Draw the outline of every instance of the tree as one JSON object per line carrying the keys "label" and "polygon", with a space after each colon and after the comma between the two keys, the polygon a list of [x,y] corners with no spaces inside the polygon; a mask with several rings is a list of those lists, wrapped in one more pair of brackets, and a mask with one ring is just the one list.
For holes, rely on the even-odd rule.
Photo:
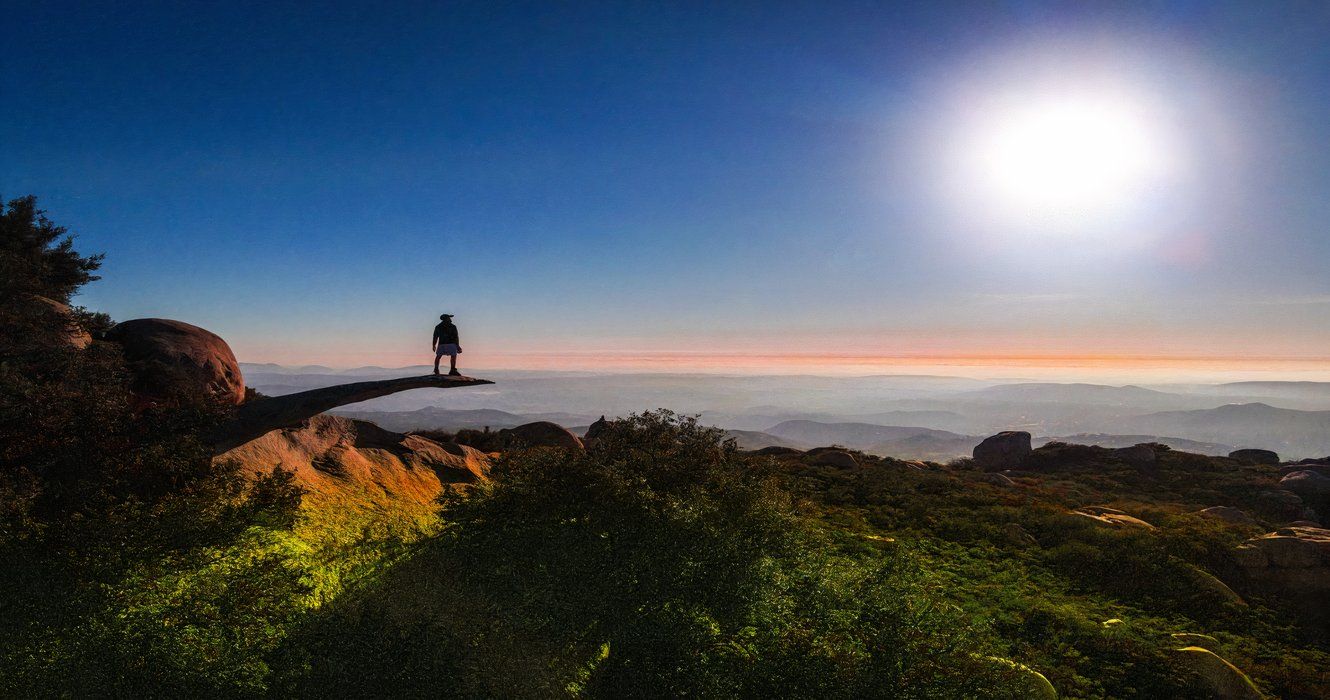
{"label": "tree", "polygon": [[[127,610],[143,603],[145,591],[206,562],[256,524],[283,526],[291,523],[300,496],[289,475],[277,473],[251,484],[233,465],[214,464],[200,434],[218,421],[221,409],[204,396],[192,397],[180,405],[143,412],[135,410],[124,359],[114,344],[96,342],[85,348],[70,343],[70,325],[83,330],[98,317],[69,311],[62,306],[84,284],[93,280],[102,256],[80,256],[65,230],[46,219],[31,196],[11,201],[0,219],[0,427],[0,580],[0,695],[87,691],[130,692],[140,687],[162,687],[171,664],[143,664],[166,649],[189,644],[187,631],[147,627]],[[242,628],[254,622],[252,610],[276,605],[300,584],[270,562],[257,562],[251,569],[270,585],[270,591],[230,601],[231,614],[213,622]]]}
{"label": "tree", "polygon": [[100,266],[103,255],[82,256],[74,250],[72,238],[64,227],[57,226],[46,217],[44,211],[37,208],[35,195],[10,200],[7,207],[0,210],[0,301],[7,305],[19,294],[39,295],[68,305],[71,296],[82,286],[99,278],[93,274]]}

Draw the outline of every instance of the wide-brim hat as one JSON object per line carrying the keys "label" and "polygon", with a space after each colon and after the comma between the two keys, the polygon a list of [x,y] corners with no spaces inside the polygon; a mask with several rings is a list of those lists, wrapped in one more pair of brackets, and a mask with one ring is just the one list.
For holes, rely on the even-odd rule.
{"label": "wide-brim hat", "polygon": [[447,313],[439,315],[441,319],[449,319],[454,317],[454,315],[452,314],[445,314]]}

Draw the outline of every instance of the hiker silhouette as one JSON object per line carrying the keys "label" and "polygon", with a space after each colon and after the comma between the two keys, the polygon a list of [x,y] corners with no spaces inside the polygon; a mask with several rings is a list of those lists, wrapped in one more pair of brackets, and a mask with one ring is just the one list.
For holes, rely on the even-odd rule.
{"label": "hiker silhouette", "polygon": [[440,374],[439,364],[442,357],[448,355],[450,359],[450,376],[461,376],[457,368],[457,355],[461,353],[462,349],[459,343],[459,335],[457,326],[452,322],[453,314],[442,314],[440,318],[441,322],[435,326],[433,334],[432,348],[435,353],[434,368],[434,375]]}

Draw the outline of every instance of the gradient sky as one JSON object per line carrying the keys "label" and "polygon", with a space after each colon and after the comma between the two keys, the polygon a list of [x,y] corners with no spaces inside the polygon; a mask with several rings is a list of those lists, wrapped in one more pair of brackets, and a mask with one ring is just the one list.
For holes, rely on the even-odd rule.
{"label": "gradient sky", "polygon": [[[0,34],[0,197],[36,194],[53,219],[77,233],[81,250],[107,252],[104,274],[78,301],[122,319],[155,315],[197,323],[226,337],[242,360],[343,365],[427,363],[426,340],[439,312],[457,313],[469,366],[669,367],[676,354],[688,365],[765,366],[795,356],[801,370],[903,357],[1143,357],[1300,360],[1325,368],[1330,331],[1330,4],[1265,2],[1077,3],[916,3],[115,3],[7,2]],[[955,174],[967,140],[994,118],[986,106],[1000,97],[1070,89],[1095,95],[1124,90],[1146,105],[1173,164],[1170,179],[1106,214],[1053,233],[994,211]]]}

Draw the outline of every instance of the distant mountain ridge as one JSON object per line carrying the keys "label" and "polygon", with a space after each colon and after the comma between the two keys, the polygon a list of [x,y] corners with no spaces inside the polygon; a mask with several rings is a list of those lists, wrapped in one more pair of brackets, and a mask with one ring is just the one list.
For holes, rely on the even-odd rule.
{"label": "distant mountain ridge", "polygon": [[824,423],[806,420],[789,420],[771,427],[763,432],[789,441],[793,446],[807,448],[819,446],[838,445],[876,455],[942,461],[968,456],[975,445],[981,441],[979,437],[928,428],[907,426],[887,426],[863,423]]}
{"label": "distant mountain ridge", "polygon": [[1330,399],[1330,382],[1296,381],[1247,381],[1221,384],[1217,387],[1222,391],[1233,390],[1242,392],[1246,395],[1265,395],[1279,398]]}
{"label": "distant mountain ridge", "polygon": [[947,431],[911,426],[888,426],[865,423],[826,423],[808,420],[789,420],[768,428],[763,432],[783,438],[811,445],[822,445],[837,444],[858,449],[874,446],[883,442],[925,435],[943,438],[969,437]]}
{"label": "distant mountain ridge", "polygon": [[1307,411],[1274,407],[1264,403],[1226,404],[1212,409],[1160,412],[1119,420],[1115,432],[1149,431],[1181,436],[1189,439],[1234,444],[1240,447],[1255,447],[1274,450],[1287,457],[1317,457],[1330,454],[1330,411]]}
{"label": "distant mountain ridge", "polygon": [[1009,384],[989,387],[966,393],[964,397],[1026,402],[1080,403],[1103,404],[1141,404],[1175,403],[1189,399],[1184,395],[1154,390],[1133,385],[1117,386],[1083,383],[1055,383],[1042,382]]}

